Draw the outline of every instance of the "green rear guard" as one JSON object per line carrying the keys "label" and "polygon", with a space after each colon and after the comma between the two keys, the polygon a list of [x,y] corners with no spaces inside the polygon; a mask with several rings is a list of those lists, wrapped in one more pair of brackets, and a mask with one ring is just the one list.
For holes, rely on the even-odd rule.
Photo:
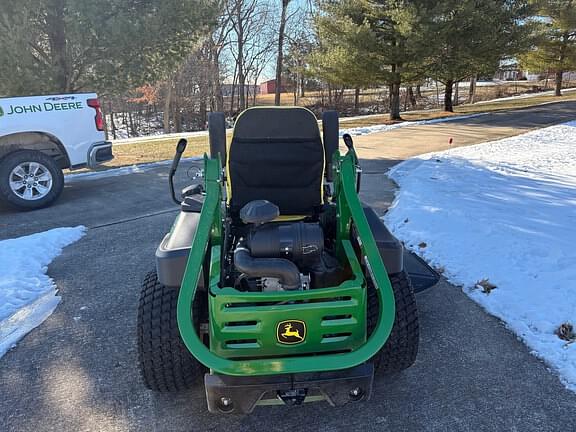
{"label": "green rear guard", "polygon": [[[249,376],[328,371],[351,368],[367,361],[381,349],[391,332],[395,316],[394,297],[389,279],[356,192],[356,155],[351,150],[343,157],[336,151],[334,169],[334,198],[337,205],[337,254],[341,262],[349,262],[353,277],[336,287],[287,292],[242,292],[230,287],[219,287],[221,263],[223,209],[221,167],[220,161],[205,156],[205,184],[206,194],[196,234],[193,241],[178,299],[177,319],[182,339],[189,350],[199,361],[214,372],[236,376]],[[202,342],[195,329],[192,304],[203,265],[209,281],[210,349]],[[354,226],[363,259],[376,289],[381,307],[377,326],[366,341],[366,315],[367,299],[366,280],[351,241],[352,226]],[[306,323],[305,341],[292,345],[281,344],[276,339],[277,326],[284,320],[299,320]],[[206,253],[211,260],[207,264]]]}

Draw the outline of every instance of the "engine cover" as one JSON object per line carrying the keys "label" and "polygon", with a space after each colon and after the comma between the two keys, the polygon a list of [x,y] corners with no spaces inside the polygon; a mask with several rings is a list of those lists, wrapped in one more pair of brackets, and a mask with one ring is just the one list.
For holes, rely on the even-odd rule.
{"label": "engine cover", "polygon": [[251,257],[265,258],[285,258],[295,263],[301,268],[305,268],[313,265],[318,262],[322,254],[324,247],[324,237],[322,229],[318,223],[311,223],[298,222],[294,223],[283,223],[265,224],[254,228],[249,234],[247,240],[247,245],[250,250]]}

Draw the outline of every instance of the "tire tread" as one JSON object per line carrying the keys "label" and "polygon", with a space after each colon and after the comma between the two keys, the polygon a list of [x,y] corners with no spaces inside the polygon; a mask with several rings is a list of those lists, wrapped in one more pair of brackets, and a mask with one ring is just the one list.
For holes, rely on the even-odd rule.
{"label": "tire tread", "polygon": [[189,352],[181,338],[178,327],[177,318],[178,289],[167,287],[158,282],[156,271],[152,271],[147,274],[143,282],[139,304],[138,319],[138,354],[141,373],[147,388],[160,392],[175,392],[188,389],[195,385],[203,375],[205,369]]}
{"label": "tire tread", "polygon": [[[419,326],[417,304],[411,283],[408,274],[404,271],[389,276],[394,293],[396,310],[393,328],[388,339],[383,347],[373,358],[375,369],[379,374],[387,375],[399,372],[413,365],[418,354],[419,338]],[[380,310],[377,292],[370,281],[368,295],[368,310],[367,317],[369,334],[375,329],[379,316]]]}

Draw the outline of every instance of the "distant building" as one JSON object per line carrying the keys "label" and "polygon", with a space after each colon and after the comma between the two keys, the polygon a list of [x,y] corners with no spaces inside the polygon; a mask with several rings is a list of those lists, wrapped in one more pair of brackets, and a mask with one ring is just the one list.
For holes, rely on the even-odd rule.
{"label": "distant building", "polygon": [[[236,95],[240,94],[241,85],[225,83],[221,85],[221,87],[223,96],[226,97],[232,96],[232,92]],[[256,85],[251,85],[247,84],[243,86],[244,90],[244,93],[250,95],[248,96],[252,96],[255,94],[260,94],[260,86]]]}
{"label": "distant building", "polygon": [[[502,61],[494,76],[494,80],[513,81],[519,80],[538,81],[548,79],[554,79],[555,72],[522,70],[521,66],[514,60]],[[572,81],[576,79],[576,72],[572,72],[568,71],[563,73],[563,81]]]}
{"label": "distant building", "polygon": [[[273,79],[264,82],[260,84],[260,93],[263,94],[272,94],[276,92],[276,81],[277,80]],[[286,91],[284,86],[282,86],[281,91],[282,93]]]}
{"label": "distant building", "polygon": [[521,80],[525,80],[526,78],[525,72],[521,71],[519,64],[515,61],[503,61],[500,65],[494,76],[494,80],[503,80],[512,81]]}

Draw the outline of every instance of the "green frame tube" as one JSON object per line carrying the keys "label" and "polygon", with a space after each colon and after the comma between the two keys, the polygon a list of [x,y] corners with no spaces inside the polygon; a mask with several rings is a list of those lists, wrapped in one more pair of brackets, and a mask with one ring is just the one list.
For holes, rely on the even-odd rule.
{"label": "green frame tube", "polygon": [[[220,259],[213,260],[211,265],[206,265],[205,259],[209,245],[213,248],[222,244],[222,229],[225,204],[222,199],[222,172],[220,160],[204,157],[205,169],[205,185],[206,195],[196,233],[194,237],[178,299],[177,316],[180,334],[188,350],[203,364],[214,372],[235,376],[255,376],[339,370],[354,367],[369,360],[380,350],[388,338],[392,329],[395,315],[394,296],[390,281],[356,191],[356,157],[352,150],[342,157],[337,151],[334,157],[334,198],[337,204],[337,253],[342,257],[349,257],[351,253],[349,240],[353,223],[358,237],[363,261],[375,286],[380,304],[380,315],[375,329],[364,344],[350,352],[334,354],[319,354],[319,356],[292,356],[283,358],[233,359],[224,358],[214,353],[202,342],[195,329],[192,305],[202,268],[209,273],[207,280],[212,281],[219,272]],[[311,290],[298,295],[305,297],[318,295]],[[338,287],[317,290],[336,290]],[[359,265],[357,260],[350,265]],[[230,288],[221,288],[227,292]]]}

